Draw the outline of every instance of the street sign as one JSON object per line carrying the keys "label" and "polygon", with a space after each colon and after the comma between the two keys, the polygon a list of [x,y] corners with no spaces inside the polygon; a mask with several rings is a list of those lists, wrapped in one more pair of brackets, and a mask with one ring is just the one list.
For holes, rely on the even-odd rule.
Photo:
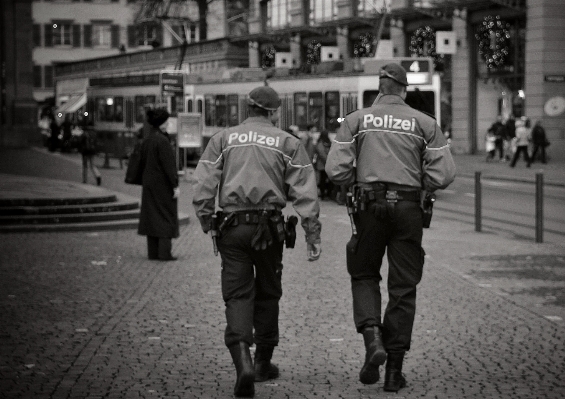
{"label": "street sign", "polygon": [[184,72],[180,71],[160,71],[160,82],[161,94],[163,97],[174,96],[184,96]]}

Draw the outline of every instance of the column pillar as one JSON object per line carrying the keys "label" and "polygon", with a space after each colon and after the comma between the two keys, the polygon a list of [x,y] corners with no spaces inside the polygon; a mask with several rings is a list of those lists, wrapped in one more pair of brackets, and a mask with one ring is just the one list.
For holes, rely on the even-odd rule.
{"label": "column pillar", "polygon": [[290,49],[293,61],[293,68],[300,68],[304,63],[302,47],[301,38],[300,34],[296,34],[291,37],[290,42]]}
{"label": "column pillar", "polygon": [[249,49],[248,48],[249,66],[251,68],[256,68],[261,67],[261,56],[259,48],[259,43],[256,41],[250,41],[248,45]]}
{"label": "column pillar", "polygon": [[406,43],[406,35],[403,28],[403,20],[392,20],[390,28],[390,35],[392,43],[393,49],[393,57],[403,57],[408,56],[407,52]]}
{"label": "column pillar", "polygon": [[476,87],[475,76],[471,73],[472,69],[472,61],[471,52],[473,47],[470,41],[474,40],[470,33],[470,27],[468,27],[466,11],[461,10],[458,17],[453,16],[453,31],[456,32],[457,48],[457,52],[452,59],[452,147],[455,153],[473,153],[476,149],[475,136],[475,109]]}

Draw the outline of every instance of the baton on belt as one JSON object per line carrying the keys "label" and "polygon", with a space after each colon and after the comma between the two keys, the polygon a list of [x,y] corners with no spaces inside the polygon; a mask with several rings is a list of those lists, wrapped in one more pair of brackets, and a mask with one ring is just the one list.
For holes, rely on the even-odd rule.
{"label": "baton on belt", "polygon": [[214,254],[216,257],[218,254],[217,241],[218,231],[217,220],[217,216],[218,215],[214,214],[211,217],[211,227],[210,231],[213,244],[213,248]]}
{"label": "baton on belt", "polygon": [[353,195],[350,191],[346,195],[346,206],[347,210],[350,220],[352,230],[352,234],[355,236],[357,235],[357,231],[355,223],[353,217],[354,212],[355,214]]}

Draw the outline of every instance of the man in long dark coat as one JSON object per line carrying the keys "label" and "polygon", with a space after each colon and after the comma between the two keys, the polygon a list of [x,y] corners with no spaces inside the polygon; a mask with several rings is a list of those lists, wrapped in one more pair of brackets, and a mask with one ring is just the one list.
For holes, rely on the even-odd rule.
{"label": "man in long dark coat", "polygon": [[147,236],[148,254],[149,259],[166,261],[177,259],[171,255],[172,239],[179,237],[179,225],[177,199],[179,194],[178,183],[178,176],[174,154],[167,135],[158,128],[168,119],[169,115],[166,110],[147,110],[147,120],[151,127],[150,132],[143,142],[141,151],[142,155],[141,162],[143,170],[142,181],[142,199],[138,234]]}

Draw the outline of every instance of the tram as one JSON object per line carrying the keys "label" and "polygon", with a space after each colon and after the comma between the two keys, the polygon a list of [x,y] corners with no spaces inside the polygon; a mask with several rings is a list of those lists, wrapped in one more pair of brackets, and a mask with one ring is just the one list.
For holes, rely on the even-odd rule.
{"label": "tram", "polygon": [[[168,133],[176,133],[175,116],[180,112],[201,113],[203,120],[203,149],[211,136],[224,128],[237,125],[247,117],[246,96],[254,88],[260,85],[267,84],[277,91],[282,100],[278,128],[286,129],[291,125],[297,125],[301,131],[307,130],[307,125],[315,125],[319,131],[326,130],[332,136],[336,133],[341,119],[350,112],[371,105],[379,93],[378,71],[385,61],[374,62],[368,61],[361,72],[336,72],[321,74],[308,74],[265,77],[264,73],[254,75],[237,73],[214,81],[199,82],[195,79],[186,79],[183,95],[166,98],[166,104],[170,110],[173,130]],[[88,98],[87,109],[96,132],[119,133],[131,138],[142,125],[145,105],[161,102],[159,74],[147,74],[131,76],[91,79],[87,94]],[[401,61],[406,63],[409,85],[406,101],[410,106],[432,115],[440,122],[440,77],[433,72],[431,59],[406,58]]]}

